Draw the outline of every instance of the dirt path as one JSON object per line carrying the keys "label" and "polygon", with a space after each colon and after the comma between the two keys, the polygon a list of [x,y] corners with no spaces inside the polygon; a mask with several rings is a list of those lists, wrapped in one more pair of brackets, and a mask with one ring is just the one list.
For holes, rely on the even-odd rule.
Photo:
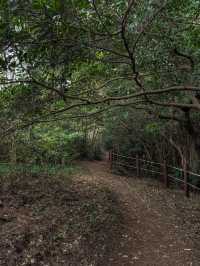
{"label": "dirt path", "polygon": [[[158,198],[156,202],[151,200],[146,191],[152,190],[157,195],[169,193],[168,198],[174,202],[173,195],[161,188],[151,186],[150,188],[145,182],[137,179],[123,177],[110,173],[108,164],[104,162],[84,162],[82,166],[86,169],[86,173],[81,177],[100,186],[105,186],[112,190],[117,196],[119,200],[124,218],[124,231],[118,233],[121,234],[121,239],[120,243],[115,243],[118,247],[117,252],[113,252],[108,259],[105,266],[110,265],[128,266],[131,265],[145,265],[154,266],[158,265],[165,266],[165,265],[178,266],[191,265],[196,266],[200,265],[200,261],[194,251],[194,245],[192,241],[184,230],[178,217],[174,213],[174,207],[166,210],[163,206],[163,203]],[[181,196],[184,202],[185,199],[182,194]]]}

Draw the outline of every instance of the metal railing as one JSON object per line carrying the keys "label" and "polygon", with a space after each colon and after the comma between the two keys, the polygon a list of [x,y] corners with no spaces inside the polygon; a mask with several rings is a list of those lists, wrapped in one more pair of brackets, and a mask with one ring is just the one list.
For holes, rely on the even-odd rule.
{"label": "metal railing", "polygon": [[136,176],[139,177],[143,176],[147,173],[159,178],[165,185],[166,188],[169,188],[170,184],[174,183],[182,189],[183,189],[186,197],[189,197],[191,191],[200,193],[200,188],[192,181],[195,180],[200,183],[200,174],[189,171],[186,164],[184,168],[180,168],[168,165],[165,159],[162,163],[147,160],[140,158],[138,154],[135,157],[131,156],[126,156],[121,154],[113,150],[109,152],[110,169],[112,169],[117,166],[120,166],[127,169],[136,171]]}

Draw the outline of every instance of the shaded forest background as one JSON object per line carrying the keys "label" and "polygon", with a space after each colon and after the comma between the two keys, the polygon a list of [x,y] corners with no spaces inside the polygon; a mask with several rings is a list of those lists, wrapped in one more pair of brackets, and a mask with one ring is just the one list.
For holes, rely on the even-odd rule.
{"label": "shaded forest background", "polygon": [[0,5],[0,121],[1,125],[0,158],[1,162],[40,164],[61,164],[66,165],[79,158],[101,159],[103,152],[110,149],[114,146],[126,155],[138,154],[150,160],[161,161],[166,158],[170,165],[181,166],[187,161],[191,170],[196,172],[200,171],[200,89],[199,85],[200,31],[200,5],[198,0],[134,1],[115,0],[87,1],[83,0],[59,1],[36,0],[32,1],[3,1]]}

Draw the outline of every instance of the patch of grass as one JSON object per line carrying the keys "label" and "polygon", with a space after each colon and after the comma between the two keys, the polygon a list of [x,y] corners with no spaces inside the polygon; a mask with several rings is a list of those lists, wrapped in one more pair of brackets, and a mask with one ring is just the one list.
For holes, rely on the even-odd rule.
{"label": "patch of grass", "polygon": [[24,164],[20,163],[15,165],[8,163],[0,163],[0,176],[12,174],[14,173],[19,174],[42,174],[53,175],[64,174],[69,175],[73,174],[76,170],[76,168],[74,166],[70,165],[64,165],[66,166],[59,165],[55,165],[47,164],[43,165],[29,164]]}

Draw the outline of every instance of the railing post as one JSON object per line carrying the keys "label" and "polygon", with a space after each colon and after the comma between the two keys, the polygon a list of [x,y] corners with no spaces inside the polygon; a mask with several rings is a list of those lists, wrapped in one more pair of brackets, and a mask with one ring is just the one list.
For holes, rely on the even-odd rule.
{"label": "railing post", "polygon": [[110,168],[112,171],[113,165],[113,150],[111,150],[110,153]]}
{"label": "railing post", "polygon": [[118,150],[116,148],[115,161],[115,167],[117,167],[118,159]]}
{"label": "railing post", "polygon": [[169,180],[168,175],[167,162],[168,161],[164,160],[163,165],[163,170],[164,182],[167,189],[169,186]]}
{"label": "railing post", "polygon": [[140,161],[138,153],[136,156],[136,165],[137,177],[140,177]]}
{"label": "railing post", "polygon": [[185,196],[187,197],[191,196],[189,194],[189,184],[188,186],[189,178],[188,169],[187,165],[187,161],[185,161],[184,164],[184,170],[183,168],[184,172],[184,186]]}

